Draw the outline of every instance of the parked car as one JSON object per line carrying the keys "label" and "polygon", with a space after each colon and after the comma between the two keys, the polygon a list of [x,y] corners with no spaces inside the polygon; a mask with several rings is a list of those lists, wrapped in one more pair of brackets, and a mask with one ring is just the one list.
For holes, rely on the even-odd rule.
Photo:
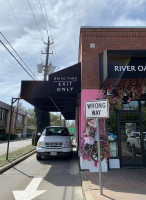
{"label": "parked car", "polygon": [[38,141],[36,151],[37,152],[36,155],[37,160],[41,160],[43,157],[50,156],[65,156],[69,158],[73,157],[72,156],[72,140],[71,135],[66,127],[46,127],[42,133],[41,136]]}
{"label": "parked car", "polygon": [[[134,132],[130,133],[130,134],[127,139],[127,146],[129,151],[132,152],[132,151],[141,152],[141,143],[140,136],[140,132]],[[143,132],[144,138],[144,148],[146,151],[146,132]]]}

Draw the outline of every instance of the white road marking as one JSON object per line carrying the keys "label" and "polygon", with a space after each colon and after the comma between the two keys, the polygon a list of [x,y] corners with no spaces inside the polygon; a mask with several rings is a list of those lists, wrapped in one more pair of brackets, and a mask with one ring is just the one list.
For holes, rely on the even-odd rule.
{"label": "white road marking", "polygon": [[13,191],[13,192],[15,199],[16,200],[31,200],[36,197],[47,191],[48,190],[37,190],[37,189],[39,185],[42,180],[42,178],[33,178],[32,180],[26,188],[25,190],[15,191]]}

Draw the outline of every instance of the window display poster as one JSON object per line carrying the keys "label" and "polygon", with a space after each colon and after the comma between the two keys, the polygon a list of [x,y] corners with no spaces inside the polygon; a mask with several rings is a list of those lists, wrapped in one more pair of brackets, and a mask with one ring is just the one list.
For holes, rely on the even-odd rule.
{"label": "window display poster", "polygon": [[126,135],[129,136],[130,136],[131,133],[136,132],[136,123],[125,123]]}
{"label": "window display poster", "polygon": [[110,157],[116,157],[117,155],[117,142],[110,142]]}

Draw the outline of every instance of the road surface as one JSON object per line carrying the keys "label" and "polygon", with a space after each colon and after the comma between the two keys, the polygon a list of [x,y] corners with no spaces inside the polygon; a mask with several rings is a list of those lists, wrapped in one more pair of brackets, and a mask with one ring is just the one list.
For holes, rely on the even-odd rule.
{"label": "road surface", "polygon": [[[51,158],[53,159],[46,159],[40,162],[35,159],[36,155],[34,155],[25,160],[4,173],[0,175],[0,199],[7,200],[32,200],[30,199],[37,200],[82,200],[84,199],[82,194],[81,181],[79,172],[79,168],[77,156],[74,154],[72,160]],[[40,192],[40,195],[37,194]]]}

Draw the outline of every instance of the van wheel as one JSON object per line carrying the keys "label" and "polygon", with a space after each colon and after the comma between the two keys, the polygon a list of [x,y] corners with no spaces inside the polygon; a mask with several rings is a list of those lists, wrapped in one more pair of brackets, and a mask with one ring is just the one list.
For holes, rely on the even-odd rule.
{"label": "van wheel", "polygon": [[68,160],[71,160],[72,158],[72,153],[70,153],[67,157]]}
{"label": "van wheel", "polygon": [[37,154],[36,155],[36,159],[39,160],[37,161],[42,160],[42,156],[41,156]]}

